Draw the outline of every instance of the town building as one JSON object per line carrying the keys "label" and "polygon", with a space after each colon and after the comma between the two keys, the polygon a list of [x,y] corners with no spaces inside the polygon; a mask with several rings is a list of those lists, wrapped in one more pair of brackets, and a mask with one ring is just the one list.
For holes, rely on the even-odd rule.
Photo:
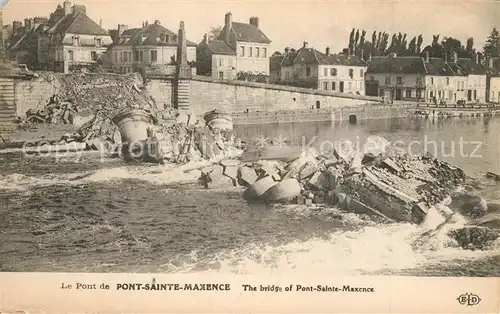
{"label": "town building", "polygon": [[235,51],[223,40],[208,40],[208,34],[205,34],[202,42],[198,46],[197,53],[198,67],[197,67],[199,75],[205,75],[220,79],[236,79],[236,73],[237,56]]}
{"label": "town building", "polygon": [[[177,34],[162,26],[160,21],[156,20],[153,24],[144,21],[142,27],[129,29],[127,25],[118,25],[118,30],[117,39],[108,50],[108,64],[115,72],[122,73],[137,72],[143,69],[158,67],[165,67],[169,65],[175,65],[178,41]],[[187,40],[187,58],[188,62],[192,62],[196,61],[196,43]]]}
{"label": "town building", "polygon": [[14,21],[12,24],[12,32],[6,42],[6,54],[9,60],[14,61],[19,64],[25,64],[30,68],[39,68],[38,55],[38,39],[40,34],[39,27],[48,22],[48,18],[38,17],[25,19],[24,25],[19,21]]}
{"label": "town building", "polygon": [[101,59],[107,48],[112,42],[110,34],[90,18],[86,14],[86,7],[82,5],[72,5],[69,0],[65,0],[62,6],[58,5],[55,11],[51,13],[49,19],[41,18],[30,25],[32,37],[26,36],[26,45],[30,47],[36,46],[36,58],[37,68],[59,72],[67,73],[74,70],[93,71],[101,65]]}
{"label": "town building", "polygon": [[453,53],[451,60],[430,57],[428,52],[424,52],[424,57],[415,56],[399,57],[393,54],[385,57],[371,57],[366,75],[366,83],[376,82],[378,87],[374,96],[379,96],[389,100],[399,100],[420,101],[451,104],[455,104],[459,101],[474,102],[484,102],[486,95],[486,71],[478,60],[459,58]]}
{"label": "town building", "polygon": [[486,91],[486,102],[500,103],[500,58],[488,58],[485,63],[487,74],[487,78],[486,82],[487,86]]}
{"label": "town building", "polygon": [[309,48],[307,42],[304,42],[302,47],[296,51],[294,50],[285,49],[284,57],[277,71],[279,71],[279,82],[297,86],[335,92],[365,95],[365,75],[368,65],[362,58],[353,55],[335,54],[330,54],[330,48],[327,46],[325,54],[313,48]]}
{"label": "town building", "polygon": [[[269,75],[269,57],[271,40],[266,36],[259,26],[259,17],[251,17],[248,23],[233,22],[231,13],[230,12],[225,15],[225,22],[221,32],[216,40],[209,41],[202,46],[203,50],[211,53],[201,53],[198,62],[202,64],[211,63],[210,72],[212,76],[219,77],[221,73],[225,78],[230,78],[234,77],[234,71],[237,74],[246,73],[265,75]],[[229,54],[227,46],[231,49],[233,53]],[[230,62],[234,62],[234,64],[224,63],[225,61]]]}

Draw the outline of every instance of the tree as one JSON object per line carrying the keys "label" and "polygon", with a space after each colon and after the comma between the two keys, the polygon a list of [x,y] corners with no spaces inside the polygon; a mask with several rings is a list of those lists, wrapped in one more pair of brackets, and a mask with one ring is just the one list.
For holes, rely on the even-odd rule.
{"label": "tree", "polygon": [[208,39],[211,40],[216,40],[221,35],[223,28],[222,26],[219,26],[215,27],[211,27],[209,32],[208,35]]}
{"label": "tree", "polygon": [[420,54],[422,50],[421,51],[421,47],[423,42],[423,36],[421,34],[418,36],[417,43],[417,54]]}
{"label": "tree", "polygon": [[487,57],[496,58],[500,56],[500,35],[497,29],[493,28],[492,32],[490,34],[487,39],[486,43],[483,49],[484,55]]}
{"label": "tree", "polygon": [[354,43],[355,29],[353,28],[350,34],[349,38],[349,42],[348,49],[352,51],[354,47]]}

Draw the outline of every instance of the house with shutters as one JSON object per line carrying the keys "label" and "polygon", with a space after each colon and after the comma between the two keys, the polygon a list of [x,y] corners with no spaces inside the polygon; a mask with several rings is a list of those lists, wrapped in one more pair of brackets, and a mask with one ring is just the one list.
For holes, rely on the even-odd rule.
{"label": "house with shutters", "polygon": [[197,51],[197,59],[198,61],[197,74],[209,76],[220,79],[236,79],[237,75],[236,64],[237,66],[237,56],[235,51],[223,40],[208,40],[208,34],[205,34],[203,40],[199,43]]}
{"label": "house with shutters", "polygon": [[62,7],[60,4],[50,16],[47,22],[40,25],[36,28],[38,44],[38,63],[41,68],[54,71],[67,73],[74,70],[94,70],[101,64],[101,60],[108,47],[113,43],[109,32],[105,30],[98,24],[86,15],[86,7],[82,5],[72,5],[69,0],[65,0]]}
{"label": "house with shutters", "polygon": [[[119,24],[117,38],[113,44],[108,50],[107,63],[116,73],[123,73],[138,72],[145,68],[166,67],[174,64],[176,58],[178,41],[177,34],[162,26],[160,21],[158,20],[151,24],[144,22],[141,28],[129,28],[127,25]],[[196,61],[196,43],[187,40],[187,58],[188,62]]]}
{"label": "house with shutters", "polygon": [[403,100],[433,102],[451,104],[455,104],[459,101],[472,102],[484,102],[486,95],[486,70],[479,61],[465,58],[459,58],[453,53],[450,59],[432,58],[426,50],[422,56],[407,56],[399,57],[394,54],[384,57],[371,57],[366,75],[366,83],[376,83],[378,88],[373,96],[379,96],[389,100]]}
{"label": "house with shutters", "polygon": [[330,47],[326,47],[325,54],[313,48],[309,48],[307,42],[304,42],[302,48],[295,50],[285,49],[280,65],[274,67],[279,69],[279,82],[303,87],[335,92],[365,95],[365,75],[368,65],[363,59],[357,56],[346,54],[330,54]]}
{"label": "house with shutters", "polygon": [[233,22],[231,13],[230,12],[225,15],[224,26],[219,36],[216,40],[209,40],[207,39],[202,42],[201,47],[204,52],[200,54],[199,63],[210,63],[210,74],[215,77],[222,78],[232,78],[239,73],[244,72],[256,74],[269,75],[269,57],[271,41],[260,28],[258,17],[250,17],[249,23]]}

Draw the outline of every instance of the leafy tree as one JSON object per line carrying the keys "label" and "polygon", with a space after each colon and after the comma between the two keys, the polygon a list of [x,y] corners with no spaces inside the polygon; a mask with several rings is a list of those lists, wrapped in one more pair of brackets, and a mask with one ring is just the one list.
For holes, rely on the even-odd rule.
{"label": "leafy tree", "polygon": [[223,28],[222,26],[219,26],[215,27],[211,27],[209,32],[208,33],[208,39],[211,40],[216,40],[221,35]]}

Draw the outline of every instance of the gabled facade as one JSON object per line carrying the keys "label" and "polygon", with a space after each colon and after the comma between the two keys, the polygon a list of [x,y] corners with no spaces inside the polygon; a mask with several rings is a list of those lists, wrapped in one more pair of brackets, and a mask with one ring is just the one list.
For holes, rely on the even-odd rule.
{"label": "gabled facade", "polygon": [[221,79],[236,79],[236,70],[237,58],[236,53],[232,48],[227,45],[225,41],[219,40],[208,40],[208,34],[205,34],[202,42],[198,46],[197,52],[198,68],[198,74],[212,76],[210,77]]}
{"label": "gabled facade", "polygon": [[280,65],[274,65],[279,74],[279,81],[303,87],[315,88],[321,90],[343,93],[365,95],[365,73],[368,65],[363,59],[356,56],[352,56],[340,54],[331,54],[329,48],[323,53],[313,48],[308,48],[308,43],[304,42],[303,46],[297,50],[290,50],[286,49]]}
{"label": "gabled facade", "polygon": [[[259,27],[259,21],[258,17],[251,17],[248,23],[233,22],[231,13],[230,12],[225,15],[225,23],[220,35],[216,40],[225,42],[227,46],[231,48],[236,57],[235,72],[251,72],[257,74],[269,75],[269,67],[270,47],[271,41]],[[212,68],[216,67],[214,64]]]}
{"label": "gabled facade", "polygon": [[[129,29],[127,25],[119,25],[117,39],[109,49],[107,59],[109,65],[115,72],[122,73],[137,72],[145,68],[158,67],[163,67],[174,64],[176,56],[178,43],[177,34],[162,26],[160,21],[157,20],[152,24],[144,22],[141,28],[137,28]],[[188,62],[196,61],[196,43],[187,40],[187,58]]]}
{"label": "gabled facade", "polygon": [[484,102],[486,95],[486,71],[477,60],[457,58],[455,53],[450,60],[437,58],[431,58],[426,51],[423,57],[400,57],[393,55],[385,57],[371,57],[366,75],[366,82],[376,82],[378,86],[378,96],[391,100],[401,100],[422,101],[440,103],[455,104],[459,101],[474,102]]}
{"label": "gabled facade", "polygon": [[41,67],[48,70],[67,73],[72,70],[85,69],[85,70],[95,68],[101,64],[101,59],[108,47],[113,43],[110,34],[86,15],[86,7],[79,5],[71,6],[70,1],[66,0],[61,8],[60,4],[51,15],[48,22],[38,27],[38,61]]}

